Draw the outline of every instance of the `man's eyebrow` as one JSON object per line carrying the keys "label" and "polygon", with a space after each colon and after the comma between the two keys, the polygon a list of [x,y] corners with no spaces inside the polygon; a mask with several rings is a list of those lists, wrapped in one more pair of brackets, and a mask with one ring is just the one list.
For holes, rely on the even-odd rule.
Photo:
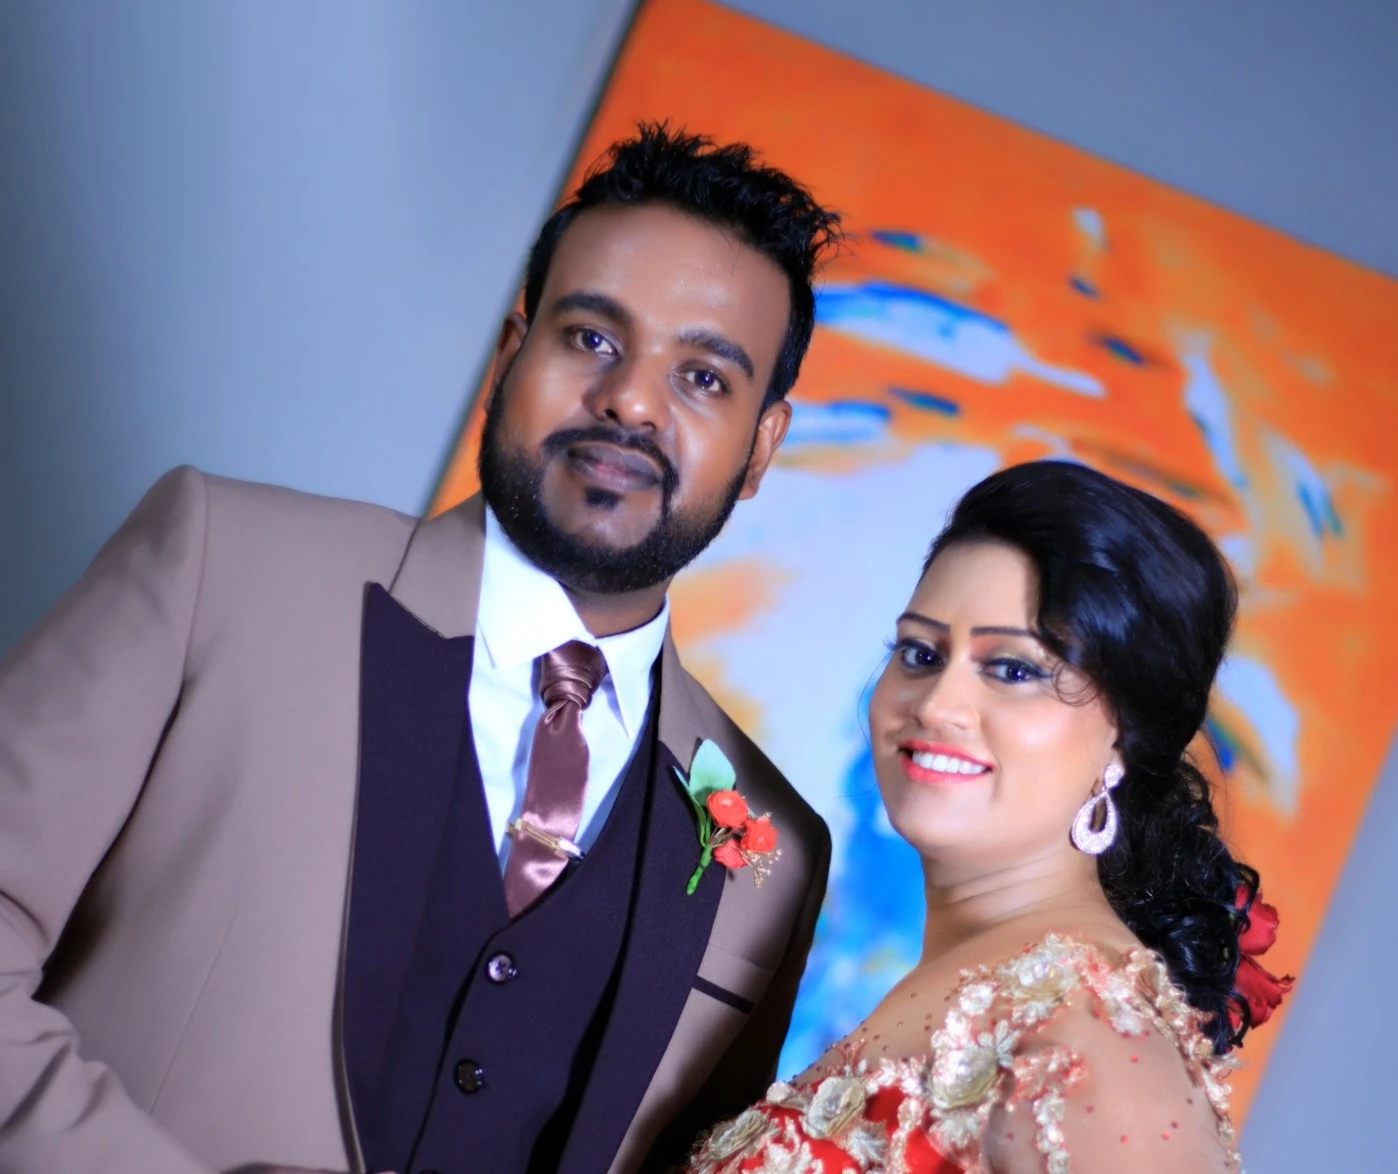
{"label": "man's eyebrow", "polygon": [[698,347],[720,358],[733,363],[743,370],[749,378],[754,378],[755,368],[752,360],[744,348],[736,342],[714,332],[699,328],[693,328],[680,332],[679,341],[685,344]]}
{"label": "man's eyebrow", "polygon": [[600,292],[580,290],[562,296],[554,302],[551,311],[555,315],[565,314],[570,311],[583,310],[604,316],[624,327],[631,326],[632,316],[624,306],[613,298]]}

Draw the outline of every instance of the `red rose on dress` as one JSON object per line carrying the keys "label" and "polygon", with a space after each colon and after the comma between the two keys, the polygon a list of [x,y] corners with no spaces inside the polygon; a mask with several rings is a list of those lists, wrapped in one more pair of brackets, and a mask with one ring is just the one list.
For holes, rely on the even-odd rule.
{"label": "red rose on dress", "polygon": [[707,802],[707,810],[719,826],[735,829],[741,828],[748,818],[747,804],[735,790],[718,790],[709,795]]}
{"label": "red rose on dress", "polygon": [[1258,964],[1249,956],[1245,956],[1239,966],[1235,980],[1236,993],[1247,1003],[1250,1012],[1252,1027],[1258,1027],[1267,1022],[1284,997],[1291,990],[1294,980],[1291,976],[1276,977]]}
{"label": "red rose on dress", "polygon": [[739,845],[744,851],[758,854],[770,852],[776,847],[777,836],[776,831],[767,817],[747,820]]}
{"label": "red rose on dress", "polygon": [[[1266,952],[1275,941],[1280,917],[1275,906],[1265,903],[1258,892],[1247,914],[1248,926],[1239,938],[1239,947],[1245,955],[1259,955]],[[1240,909],[1246,905],[1246,886],[1239,886],[1237,904]]]}
{"label": "red rose on dress", "polygon": [[712,855],[713,859],[727,868],[735,870],[744,867],[747,862],[740,851],[737,845],[730,840],[726,840],[714,849]]}

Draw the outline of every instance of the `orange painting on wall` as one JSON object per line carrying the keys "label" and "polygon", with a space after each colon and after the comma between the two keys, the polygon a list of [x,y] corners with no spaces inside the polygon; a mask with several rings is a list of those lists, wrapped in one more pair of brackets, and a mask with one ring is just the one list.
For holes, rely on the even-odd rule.
{"label": "orange painting on wall", "polygon": [[[758,497],[740,505],[723,536],[672,588],[675,634],[688,665],[827,818],[836,841],[831,886],[781,1068],[789,1076],[853,1026],[918,957],[922,910],[918,864],[881,815],[862,729],[863,691],[915,579],[924,550],[959,493],[1000,466],[1049,455],[1083,461],[1159,495],[1193,515],[1225,549],[1241,586],[1238,640],[1221,676],[1199,755],[1220,782],[1226,834],[1240,856],[1257,867],[1285,921],[1268,967],[1300,974],[1398,722],[1398,693],[1385,682],[1398,654],[1398,551],[1381,538],[1398,532],[1392,439],[1398,432],[1398,284],[1134,173],[775,28],[701,0],[649,0],[639,10],[564,189],[639,120],[665,120],[722,140],[746,140],[844,214],[856,243],[822,273],[815,338],[794,393],[792,432]],[[474,406],[433,508],[444,509],[473,492],[480,409]],[[1235,1086],[1244,1112],[1278,1030],[1272,1025],[1248,1038]]]}

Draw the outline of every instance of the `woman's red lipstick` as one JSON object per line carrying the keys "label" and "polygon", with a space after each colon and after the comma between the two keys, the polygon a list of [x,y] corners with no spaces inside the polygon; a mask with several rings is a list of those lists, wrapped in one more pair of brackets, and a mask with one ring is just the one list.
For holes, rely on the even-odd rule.
{"label": "woman's red lipstick", "polygon": [[961,749],[947,744],[910,741],[899,744],[899,756],[904,772],[911,781],[929,785],[959,784],[982,779],[993,769],[992,765]]}

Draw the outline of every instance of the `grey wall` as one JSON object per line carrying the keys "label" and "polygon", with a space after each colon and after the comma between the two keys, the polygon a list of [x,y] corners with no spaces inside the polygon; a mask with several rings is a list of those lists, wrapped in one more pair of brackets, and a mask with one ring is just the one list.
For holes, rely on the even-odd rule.
{"label": "grey wall", "polygon": [[3,0],[0,20],[0,649],[7,648],[83,565],[153,479],[176,463],[419,511],[428,495],[503,312],[525,247],[550,204],[628,14],[628,0],[504,4],[414,0]]}
{"label": "grey wall", "polygon": [[[528,241],[549,203],[629,10],[628,0],[200,0],[4,0],[0,17],[0,651],[9,646],[75,575],[152,479],[176,462],[416,510],[423,505],[476,379]],[[859,0],[743,0],[735,6],[1141,171],[1390,274],[1398,274],[1398,5],[1390,0],[1177,0],[1149,5],[1108,0]],[[1398,1133],[1386,1094],[1398,1038],[1386,977],[1398,972],[1394,909],[1398,880],[1398,762],[1387,771],[1271,1065],[1244,1140],[1253,1174],[1387,1167]]]}

